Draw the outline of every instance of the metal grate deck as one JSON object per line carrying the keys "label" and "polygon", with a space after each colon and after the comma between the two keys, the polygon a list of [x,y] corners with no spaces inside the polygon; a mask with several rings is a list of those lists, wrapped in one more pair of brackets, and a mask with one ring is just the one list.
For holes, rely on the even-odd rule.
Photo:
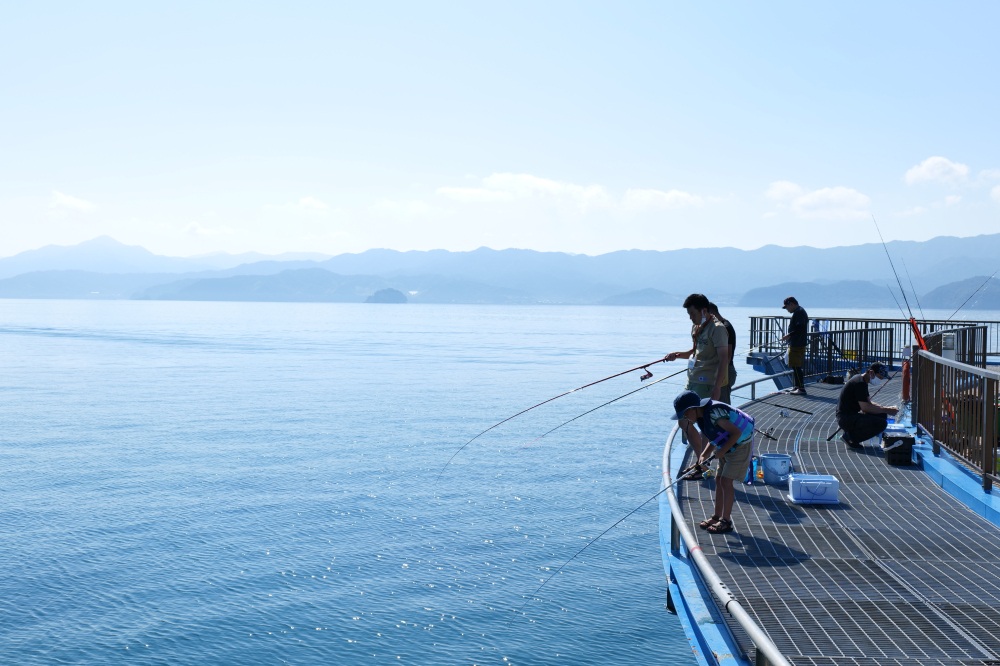
{"label": "metal grate deck", "polygon": [[[779,438],[776,442],[759,435],[755,439],[756,453],[790,453],[795,471],[835,475],[840,481],[840,505],[796,505],[787,500],[787,488],[737,484],[733,534],[710,535],[695,524],[713,512],[714,480],[681,482],[676,493],[706,555],[726,584],[795,666],[885,665],[1000,666],[1000,530],[945,492],[917,467],[888,467],[873,440],[861,451],[848,449],[838,436],[826,441],[836,428],[834,413],[841,386],[809,385],[809,396],[774,395],[744,407],[755,417],[757,428]],[[750,661],[755,657],[752,643],[734,622],[729,626]],[[876,400],[889,403],[895,387],[887,387]],[[804,415],[789,408],[813,412]]]}

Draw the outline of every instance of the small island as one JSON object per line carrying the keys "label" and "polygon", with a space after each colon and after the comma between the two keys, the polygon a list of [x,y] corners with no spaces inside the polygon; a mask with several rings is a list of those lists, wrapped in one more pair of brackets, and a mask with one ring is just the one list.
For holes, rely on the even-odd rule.
{"label": "small island", "polygon": [[365,303],[407,303],[407,298],[405,294],[398,290],[391,288],[385,288],[377,291],[365,299]]}

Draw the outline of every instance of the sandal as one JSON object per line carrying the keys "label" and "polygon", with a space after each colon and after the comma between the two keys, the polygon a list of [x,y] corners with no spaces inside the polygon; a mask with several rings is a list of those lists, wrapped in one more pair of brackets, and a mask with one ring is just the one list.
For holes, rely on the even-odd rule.
{"label": "sandal", "polygon": [[717,522],[706,528],[709,533],[716,534],[721,534],[730,532],[734,530],[732,520],[729,520],[720,518]]}
{"label": "sandal", "polygon": [[711,516],[711,517],[704,520],[699,523],[699,527],[702,529],[707,529],[711,526],[715,524],[719,519],[720,521],[720,516],[716,515]]}
{"label": "sandal", "polygon": [[694,480],[702,478],[706,468],[699,464],[697,464],[691,468],[689,472],[681,476],[678,480]]}

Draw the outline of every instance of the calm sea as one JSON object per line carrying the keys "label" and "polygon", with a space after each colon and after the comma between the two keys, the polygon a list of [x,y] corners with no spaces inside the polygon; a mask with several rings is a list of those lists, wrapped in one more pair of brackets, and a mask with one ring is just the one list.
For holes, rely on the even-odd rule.
{"label": "calm sea", "polygon": [[[565,421],[640,386],[637,372],[572,394],[493,429],[448,459],[482,429],[548,397],[686,347],[688,322],[682,308],[431,306],[0,300],[0,663],[315,664],[693,663],[677,619],[666,611],[655,501],[594,543],[535,594],[542,581],[610,525],[659,491],[669,405],[682,382],[665,381],[538,437]],[[749,310],[725,309],[745,342]],[[656,379],[684,367],[656,365]]]}

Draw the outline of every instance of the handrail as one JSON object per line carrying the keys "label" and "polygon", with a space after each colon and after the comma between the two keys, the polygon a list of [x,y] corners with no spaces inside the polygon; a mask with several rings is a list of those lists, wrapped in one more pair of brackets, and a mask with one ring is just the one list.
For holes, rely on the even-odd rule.
{"label": "handrail", "polygon": [[920,350],[916,350],[918,355],[928,359],[938,364],[985,378],[1000,381],[1000,372],[985,369],[944,358],[927,351]]}
{"label": "handrail", "polygon": [[[757,663],[761,664],[759,657],[763,655],[769,664],[775,666],[792,666],[764,631],[747,612],[726,586],[708,561],[696,539],[683,517],[674,489],[670,487],[666,494],[670,504],[672,521],[682,537],[687,548],[689,558],[693,560],[705,583],[725,609],[746,633],[757,649],[758,655]],[[669,461],[674,441],[679,428],[675,425],[668,438],[663,457],[664,483],[669,483]]]}
{"label": "handrail", "polygon": [[997,466],[1000,449],[1000,372],[985,369],[943,357],[931,351],[918,350],[914,356],[913,375],[915,385],[913,421],[931,436],[933,453],[938,456],[942,447],[968,465],[980,475],[984,492],[991,492],[994,481],[1000,482]]}

